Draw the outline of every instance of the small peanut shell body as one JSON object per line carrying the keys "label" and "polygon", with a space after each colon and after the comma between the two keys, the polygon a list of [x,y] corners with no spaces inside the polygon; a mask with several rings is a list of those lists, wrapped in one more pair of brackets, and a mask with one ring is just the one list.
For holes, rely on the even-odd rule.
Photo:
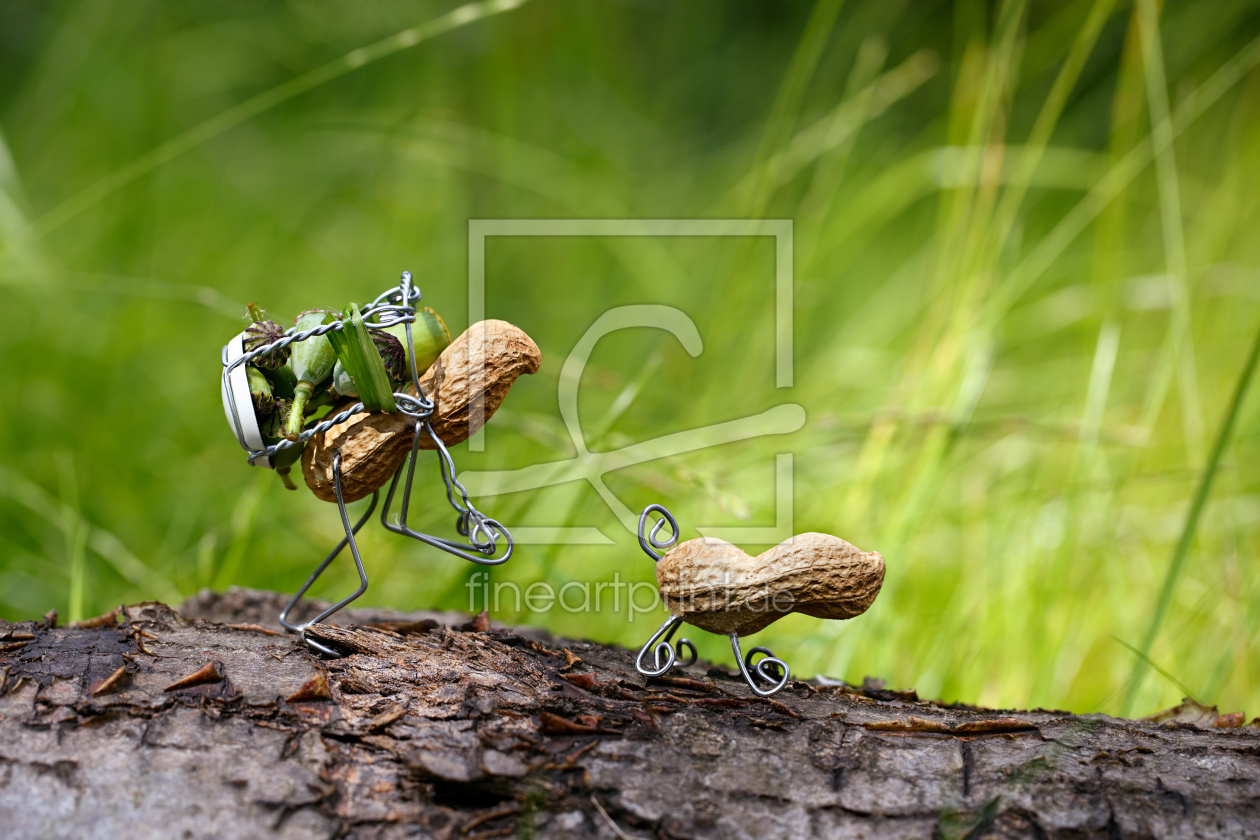
{"label": "small peanut shell body", "polygon": [[[419,380],[423,390],[436,404],[430,423],[434,432],[447,447],[461,443],[482,427],[496,412],[514,381],[521,375],[537,372],[542,354],[526,333],[508,322],[489,319],[473,325],[446,348]],[[344,501],[349,502],[364,498],[388,482],[403,463],[412,446],[415,420],[405,414],[391,412],[370,414],[365,412],[350,416],[346,421],[313,438],[303,453],[302,464],[306,484],[319,499],[336,501],[332,469],[335,454],[341,453],[341,479]],[[425,433],[419,445],[425,449],[436,449],[434,441]],[[349,400],[333,410],[339,411],[354,403]],[[414,394],[414,386],[408,386],[407,391]]]}
{"label": "small peanut shell body", "polygon": [[818,533],[807,533],[795,536],[754,558],[728,542],[707,538],[691,539],[672,548],[656,564],[658,587],[668,610],[688,623],[714,633],[744,636],[757,632],[791,611],[826,619],[849,619],[866,611],[881,590],[885,569],[883,557],[877,552],[863,552],[839,537]]}

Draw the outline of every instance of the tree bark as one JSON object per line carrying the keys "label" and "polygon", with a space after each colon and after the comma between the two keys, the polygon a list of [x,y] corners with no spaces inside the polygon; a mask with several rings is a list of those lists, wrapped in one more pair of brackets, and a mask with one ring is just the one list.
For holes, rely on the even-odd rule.
{"label": "tree bark", "polygon": [[1195,706],[1198,721],[1139,722],[1043,710],[997,711],[925,701],[869,681],[863,687],[794,682],[772,700],[755,699],[737,677],[702,662],[658,680],[643,680],[627,650],[443,615],[341,614],[350,624],[312,628],[312,636],[348,655],[323,661],[270,626],[282,596],[235,589],[196,597],[178,613],[156,602],[129,606],[90,625],[59,629],[51,622],[0,623],[0,836],[7,838],[283,838],[674,837],[718,838],[889,837],[1260,837],[1260,730]]}

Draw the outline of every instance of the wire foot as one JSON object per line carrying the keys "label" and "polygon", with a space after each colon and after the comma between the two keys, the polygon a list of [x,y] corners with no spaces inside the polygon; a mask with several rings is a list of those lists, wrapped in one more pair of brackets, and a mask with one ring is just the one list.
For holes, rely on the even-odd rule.
{"label": "wire foot", "polygon": [[[676,665],[686,668],[697,660],[697,652],[692,642],[686,638],[680,639],[676,645],[671,644],[671,639],[682,622],[682,617],[671,615],[642,647],[636,659],[636,670],[641,674],[648,677],[657,677],[663,675]],[[650,668],[643,664],[644,656],[649,650],[653,651],[654,667]],[[685,648],[689,651],[687,658],[681,661],[678,657],[678,650]]]}
{"label": "wire foot", "polygon": [[[741,673],[751,690],[758,696],[769,697],[785,687],[790,678],[790,669],[784,661],[774,657],[770,650],[764,647],[753,647],[746,656],[741,653],[739,638],[734,632],[729,635],[734,654]],[[767,689],[761,689],[757,683],[758,678],[771,686]],[[754,658],[759,653],[763,655],[763,659],[754,663]]]}

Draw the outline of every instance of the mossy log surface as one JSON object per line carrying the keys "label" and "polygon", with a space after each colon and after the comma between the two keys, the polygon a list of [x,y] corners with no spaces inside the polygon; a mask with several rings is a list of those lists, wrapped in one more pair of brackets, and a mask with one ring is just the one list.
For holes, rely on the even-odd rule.
{"label": "mossy log surface", "polygon": [[343,626],[318,626],[312,635],[348,656],[321,661],[272,625],[283,599],[278,594],[237,590],[201,594],[176,611],[156,602],[129,606],[88,626],[58,628],[53,621],[0,623],[0,834],[7,838],[175,837],[392,838],[563,837],[567,838],[1042,837],[1260,837],[1260,732],[1234,717],[1155,723],[1046,711],[989,710],[927,701],[868,681],[863,687],[794,682],[771,701],[753,698],[735,675],[701,662],[666,679],[645,680],[634,671],[632,652],[451,614],[402,615],[349,610]]}

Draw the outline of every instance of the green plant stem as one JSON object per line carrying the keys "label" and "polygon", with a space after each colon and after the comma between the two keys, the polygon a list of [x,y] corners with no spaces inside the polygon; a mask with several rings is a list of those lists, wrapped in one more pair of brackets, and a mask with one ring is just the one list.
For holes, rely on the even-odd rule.
{"label": "green plant stem", "polygon": [[291,469],[290,467],[282,467],[275,470],[287,490],[298,490],[297,486],[292,479],[290,475]]}
{"label": "green plant stem", "polygon": [[310,380],[300,380],[295,387],[293,403],[285,433],[288,440],[296,440],[303,430],[305,409],[315,386]]}
{"label": "green plant stem", "polygon": [[1233,396],[1194,495],[1182,532],[1166,574],[1152,620],[1140,650],[1120,713],[1123,718],[1129,716],[1149,667],[1150,652],[1166,617],[1182,570],[1195,534],[1198,522],[1207,500],[1224,450],[1254,374],[1260,354],[1260,331],[1258,331],[1250,352],[1238,379]]}
{"label": "green plant stem", "polygon": [[276,453],[272,458],[272,464],[276,472],[286,489],[291,490],[296,490],[297,486],[290,476],[292,466],[300,460],[303,446],[295,446]]}

